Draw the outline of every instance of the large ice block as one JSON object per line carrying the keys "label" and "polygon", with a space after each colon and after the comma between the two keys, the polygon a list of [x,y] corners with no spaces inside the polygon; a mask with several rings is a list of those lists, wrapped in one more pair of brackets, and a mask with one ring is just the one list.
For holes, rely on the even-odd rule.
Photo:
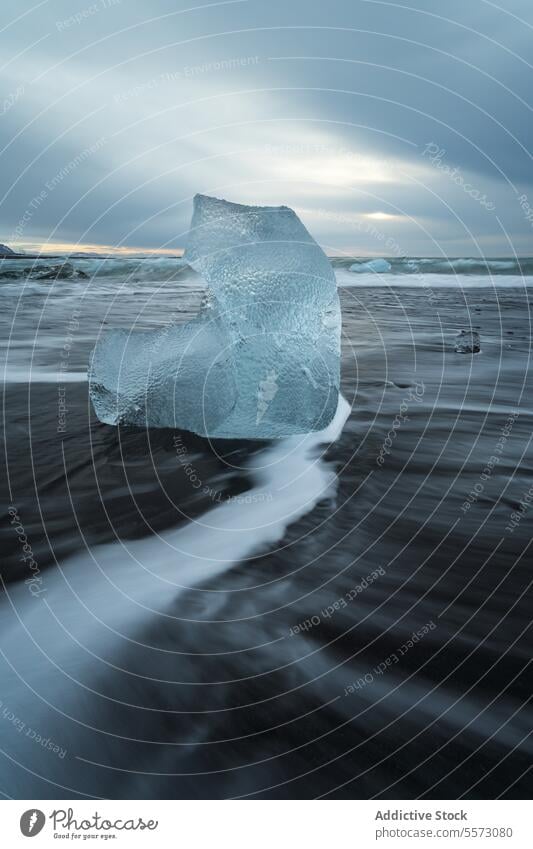
{"label": "large ice block", "polygon": [[181,428],[212,437],[272,438],[322,429],[332,420],[338,401],[340,345],[340,308],[333,271],[328,260],[295,213],[287,207],[250,207],[197,194],[184,260],[203,276],[209,289],[206,304],[193,322],[147,333],[110,332],[100,337],[92,356],[89,375],[91,399],[99,419],[108,423]]}

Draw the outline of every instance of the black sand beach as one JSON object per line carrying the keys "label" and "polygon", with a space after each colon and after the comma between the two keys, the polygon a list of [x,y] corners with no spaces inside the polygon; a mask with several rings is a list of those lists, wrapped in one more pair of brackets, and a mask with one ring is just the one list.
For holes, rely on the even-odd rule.
{"label": "black sand beach", "polygon": [[[323,496],[269,543],[262,530],[249,531],[249,553],[229,566],[220,563],[223,532],[208,531],[213,509],[255,511],[259,530],[285,495],[284,487],[256,490],[250,464],[270,448],[266,442],[203,439],[182,431],[106,427],[95,419],[83,374],[101,321],[126,326],[134,314],[140,328],[158,323],[169,285],[184,321],[194,314],[202,295],[198,282],[186,269],[161,286],[161,268],[152,281],[129,276],[31,286],[21,297],[4,282],[2,323],[7,357],[4,409],[6,480],[3,496],[2,695],[0,737],[12,794],[20,798],[108,797],[115,798],[344,798],[527,798],[531,757],[530,667],[532,424],[530,360],[532,289],[502,277],[444,287],[430,274],[426,286],[355,285],[340,289],[343,317],[342,391],[352,410],[336,442],[315,449],[317,469],[325,479],[335,473]],[[177,586],[167,582],[156,599],[143,593],[147,567],[157,576],[164,557]],[[481,352],[472,356],[454,352],[456,332],[473,327],[481,334]],[[166,543],[181,529],[191,544],[186,555]],[[143,553],[137,565],[123,562],[126,549]],[[205,546],[196,572],[195,545]]]}

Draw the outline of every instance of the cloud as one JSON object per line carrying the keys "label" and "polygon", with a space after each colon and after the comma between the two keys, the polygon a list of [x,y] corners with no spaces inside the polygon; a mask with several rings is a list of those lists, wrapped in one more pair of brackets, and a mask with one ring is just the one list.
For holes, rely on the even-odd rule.
{"label": "cloud", "polygon": [[[372,221],[400,238],[406,253],[435,253],[439,246],[464,254],[510,252],[509,242],[527,252],[531,231],[516,198],[524,192],[533,198],[529,106],[532,70],[527,63],[532,14],[529,4],[516,0],[512,14],[487,4],[473,6],[454,0],[444,9],[434,0],[414,9],[374,2],[335,2],[328,8],[305,0],[262,2],[254,0],[183,11],[168,0],[158,0],[145,8],[136,4],[98,0],[96,12],[82,12],[92,5],[55,0],[35,7],[20,19],[20,5],[8,0],[3,11],[10,43],[2,71],[4,92],[1,209],[2,242],[13,232],[33,200],[57,174],[101,140],[105,141],[60,182],[28,220],[19,242],[51,241],[176,248],[183,244],[195,191],[202,191],[249,203],[290,205],[299,210],[320,210],[328,215],[308,213],[308,224],[320,242],[347,246],[359,254],[376,249],[368,234],[354,231],[343,217]],[[429,143],[437,145],[449,170],[439,169],[422,154]],[[495,204],[493,215],[463,189],[465,183]],[[455,167],[463,178],[463,187],[449,174]]]}

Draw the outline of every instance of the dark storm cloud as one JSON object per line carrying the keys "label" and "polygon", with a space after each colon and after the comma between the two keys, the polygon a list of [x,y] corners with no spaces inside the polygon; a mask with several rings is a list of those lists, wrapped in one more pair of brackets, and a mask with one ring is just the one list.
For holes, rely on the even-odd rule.
{"label": "dark storm cloud", "polygon": [[202,190],[245,202],[291,204],[331,252],[381,253],[377,241],[356,224],[371,220],[400,243],[405,253],[529,253],[532,231],[519,200],[524,194],[533,202],[531,150],[531,67],[529,63],[533,18],[530,3],[514,0],[503,10],[486,1],[438,3],[338,2],[241,2],[177,7],[168,0],[143,5],[125,0],[53,1],[37,4],[5,2],[2,38],[2,241],[47,241],[177,247],[183,243],[193,194]]}

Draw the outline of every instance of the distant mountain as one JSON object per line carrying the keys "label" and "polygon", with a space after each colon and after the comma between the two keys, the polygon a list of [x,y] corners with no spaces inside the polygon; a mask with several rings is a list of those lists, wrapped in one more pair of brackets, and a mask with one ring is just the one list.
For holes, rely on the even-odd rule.
{"label": "distant mountain", "polygon": [[25,260],[42,259],[53,259],[60,258],[55,255],[53,255],[22,253],[14,251],[7,246],[0,243],[0,259],[21,259]]}

